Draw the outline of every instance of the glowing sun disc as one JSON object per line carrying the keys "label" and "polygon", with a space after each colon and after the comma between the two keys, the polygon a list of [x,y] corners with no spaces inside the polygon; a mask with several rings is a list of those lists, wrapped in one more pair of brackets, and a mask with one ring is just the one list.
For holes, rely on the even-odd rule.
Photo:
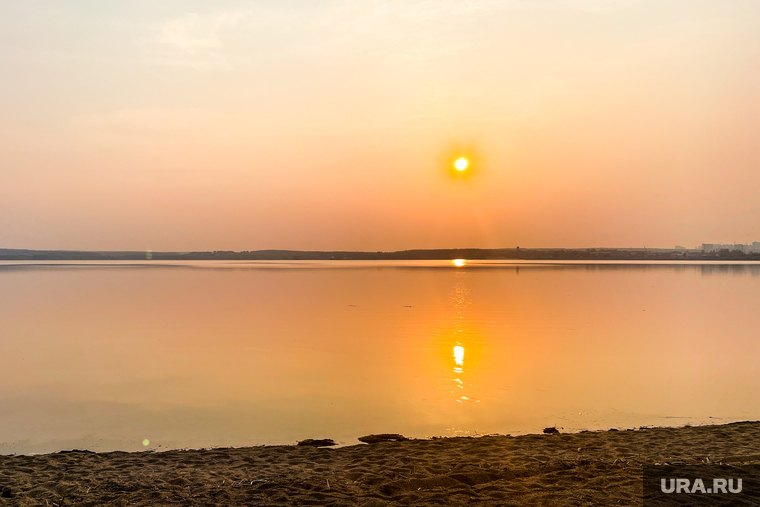
{"label": "glowing sun disc", "polygon": [[468,162],[466,158],[460,158],[455,161],[454,165],[456,169],[460,171],[464,171],[467,167],[468,166]]}

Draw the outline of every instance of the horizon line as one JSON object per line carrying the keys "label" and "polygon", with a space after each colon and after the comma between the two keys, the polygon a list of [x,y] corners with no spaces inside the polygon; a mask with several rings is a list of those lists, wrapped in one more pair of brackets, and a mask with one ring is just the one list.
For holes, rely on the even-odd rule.
{"label": "horizon line", "polygon": [[523,250],[672,250],[677,251],[700,250],[702,245],[693,248],[680,246],[670,247],[657,247],[641,246],[619,247],[598,246],[584,247],[563,247],[559,246],[545,247],[524,247],[519,246],[487,248],[479,247],[409,248],[397,250],[361,250],[299,249],[277,248],[263,248],[252,250],[231,250],[227,249],[217,250],[167,250],[135,249],[129,250],[119,249],[105,250],[83,249],[51,249],[17,248],[0,247],[0,251],[35,252],[65,252],[88,253],[168,253],[175,254],[198,253],[244,253],[277,252],[316,253],[344,253],[387,254],[407,252],[434,251],[495,251],[512,250],[516,251]]}

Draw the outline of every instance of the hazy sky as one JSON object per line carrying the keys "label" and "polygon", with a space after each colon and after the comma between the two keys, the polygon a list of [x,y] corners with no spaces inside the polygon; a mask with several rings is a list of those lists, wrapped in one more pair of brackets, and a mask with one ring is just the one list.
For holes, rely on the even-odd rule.
{"label": "hazy sky", "polygon": [[[756,0],[467,0],[55,1],[0,2],[0,247],[103,250],[334,249],[381,250],[447,247],[693,246],[702,242],[760,242],[760,3]],[[454,147],[467,145],[477,154],[478,172],[465,181],[451,178],[442,166]]]}

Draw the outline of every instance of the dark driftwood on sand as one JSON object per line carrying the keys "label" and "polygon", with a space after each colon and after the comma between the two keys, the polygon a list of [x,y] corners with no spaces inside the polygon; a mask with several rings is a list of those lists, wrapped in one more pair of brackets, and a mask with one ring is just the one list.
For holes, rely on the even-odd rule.
{"label": "dark driftwood on sand", "polygon": [[373,434],[357,438],[361,442],[370,444],[374,443],[383,442],[407,441],[408,439],[402,435],[398,434]]}
{"label": "dark driftwood on sand", "polygon": [[297,443],[298,446],[306,446],[319,447],[334,446],[338,444],[332,439],[306,439],[298,442]]}

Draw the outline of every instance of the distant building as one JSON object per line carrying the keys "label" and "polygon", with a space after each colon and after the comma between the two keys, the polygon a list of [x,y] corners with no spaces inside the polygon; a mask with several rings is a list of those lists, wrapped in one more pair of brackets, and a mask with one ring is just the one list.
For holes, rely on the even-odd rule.
{"label": "distant building", "polygon": [[686,250],[686,247],[678,245],[676,245],[675,248],[675,250]]}
{"label": "distant building", "polygon": [[745,253],[760,253],[760,242],[754,242],[751,244],[713,244],[703,243],[700,249],[704,252],[719,252],[724,250],[729,251],[739,251]]}

